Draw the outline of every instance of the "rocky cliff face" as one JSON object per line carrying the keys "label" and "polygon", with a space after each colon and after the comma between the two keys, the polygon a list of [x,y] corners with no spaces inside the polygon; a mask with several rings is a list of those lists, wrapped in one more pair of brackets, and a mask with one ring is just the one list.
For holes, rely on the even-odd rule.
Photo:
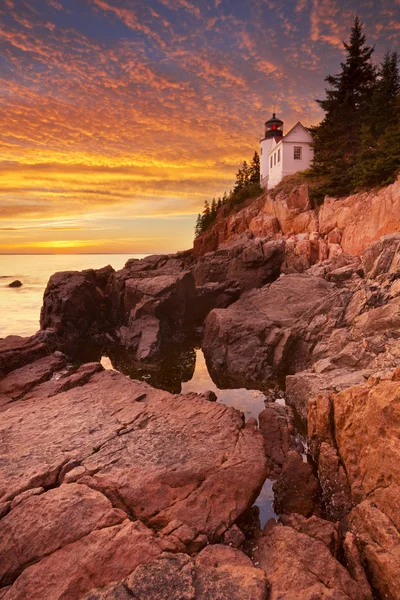
{"label": "rocky cliff face", "polygon": [[225,246],[241,237],[277,239],[286,238],[289,269],[301,271],[315,263],[332,258],[342,252],[352,255],[360,255],[365,248],[385,235],[400,231],[400,177],[394,184],[380,190],[357,194],[344,199],[326,198],[324,203],[318,210],[313,209],[309,200],[307,186],[303,185],[295,189],[288,195],[280,192],[274,200],[269,196],[262,196],[245,208],[227,217],[222,211],[213,229],[197,238],[194,243],[194,255],[200,256]]}
{"label": "rocky cliff face", "polygon": [[[55,274],[48,283],[41,318],[42,331],[27,340],[13,336],[0,341],[0,598],[6,600],[126,600],[130,599],[191,600],[399,600],[400,581],[400,372],[400,182],[378,192],[326,203],[318,212],[311,207],[305,187],[295,190],[286,198],[259,198],[243,210],[219,221],[212,231],[196,240],[194,251],[130,261],[117,273],[110,267],[94,271]],[[270,398],[257,421],[220,403],[212,393],[171,394],[80,357],[80,367],[74,361],[87,343],[129,356],[129,361],[156,368],[160,361],[185,345],[198,327],[210,373],[220,387],[261,388]],[[276,519],[271,519],[262,530],[253,504],[267,477],[274,481]],[[177,351],[171,371],[190,371],[194,364],[179,365],[183,355]],[[275,402],[274,388],[284,384],[286,403]]]}

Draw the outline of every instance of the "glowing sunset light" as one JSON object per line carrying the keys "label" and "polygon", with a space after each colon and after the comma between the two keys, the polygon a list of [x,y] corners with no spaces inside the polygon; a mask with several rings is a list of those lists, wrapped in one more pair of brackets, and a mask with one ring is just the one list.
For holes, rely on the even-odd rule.
{"label": "glowing sunset light", "polygon": [[0,126],[0,253],[28,252],[171,252],[191,246],[195,219],[205,200],[220,196],[231,187],[238,165],[257,149],[264,122],[274,108],[288,129],[300,119],[305,126],[318,122],[322,115],[314,100],[323,94],[325,74],[337,72],[343,55],[341,40],[346,39],[356,11],[361,15],[370,44],[375,44],[377,61],[388,46],[397,46],[400,7],[396,0],[387,0],[380,14],[372,2],[328,0],[290,0],[284,3],[256,0],[234,3],[229,0],[86,0],[6,0],[0,7]]}

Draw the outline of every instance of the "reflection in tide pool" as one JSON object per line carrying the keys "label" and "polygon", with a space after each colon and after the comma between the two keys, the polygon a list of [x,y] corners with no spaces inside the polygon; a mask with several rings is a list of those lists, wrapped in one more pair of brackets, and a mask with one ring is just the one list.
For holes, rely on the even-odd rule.
{"label": "reflection in tide pool", "polygon": [[246,417],[253,417],[257,419],[259,414],[265,407],[266,396],[258,390],[236,389],[220,390],[214,383],[209,374],[202,349],[196,349],[196,364],[193,376],[190,381],[182,383],[182,393],[194,392],[199,393],[210,390],[215,392],[218,398],[218,401],[242,411]]}
{"label": "reflection in tide pool", "polygon": [[[242,411],[246,417],[253,417],[257,419],[259,414],[265,407],[266,396],[261,392],[256,390],[240,389],[230,389],[224,390],[218,389],[210,377],[202,350],[197,348],[196,353],[196,364],[193,376],[190,381],[182,383],[182,393],[195,392],[199,393],[211,390],[217,394],[218,401]],[[260,512],[260,523],[262,529],[270,518],[276,517],[273,507],[274,494],[272,489],[273,481],[267,478],[255,503],[258,507]]]}

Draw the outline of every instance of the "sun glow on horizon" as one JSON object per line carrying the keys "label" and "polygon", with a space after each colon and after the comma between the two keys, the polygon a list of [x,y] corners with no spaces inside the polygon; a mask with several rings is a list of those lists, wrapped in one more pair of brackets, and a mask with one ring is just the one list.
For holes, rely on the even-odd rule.
{"label": "sun glow on horizon", "polygon": [[2,59],[0,114],[0,252],[25,251],[65,252],[69,247],[81,252],[89,248],[109,250],[111,244],[122,252],[173,251],[191,246],[196,216],[205,203],[229,190],[241,161],[251,159],[274,104],[287,129],[300,119],[306,127],[319,121],[322,114],[314,99],[323,95],[325,74],[337,71],[342,55],[341,39],[346,38],[356,10],[362,16],[368,37],[380,53],[398,36],[398,4],[389,0],[390,9],[380,15],[377,25],[375,9],[360,0],[329,0],[323,3],[290,0],[282,7],[260,0],[249,0],[234,6],[228,0],[181,2],[98,0],[71,4],[65,0],[7,0],[0,8],[0,44]]}

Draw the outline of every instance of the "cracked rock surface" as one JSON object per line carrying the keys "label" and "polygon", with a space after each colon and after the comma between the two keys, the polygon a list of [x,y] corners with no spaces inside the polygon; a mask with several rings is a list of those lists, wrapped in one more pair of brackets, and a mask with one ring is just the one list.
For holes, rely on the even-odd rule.
{"label": "cracked rock surface", "polygon": [[[1,421],[0,506],[3,515],[0,524],[1,586],[4,599],[30,598],[34,599],[79,598],[90,589],[123,579],[139,565],[153,561],[163,550],[197,552],[208,542],[218,539],[255,500],[267,474],[262,435],[253,419],[246,424],[239,411],[194,395],[173,396],[113,371],[98,371],[99,366],[90,364],[69,375],[34,384],[25,396],[6,405]],[[34,362],[31,371],[37,373]]]}

